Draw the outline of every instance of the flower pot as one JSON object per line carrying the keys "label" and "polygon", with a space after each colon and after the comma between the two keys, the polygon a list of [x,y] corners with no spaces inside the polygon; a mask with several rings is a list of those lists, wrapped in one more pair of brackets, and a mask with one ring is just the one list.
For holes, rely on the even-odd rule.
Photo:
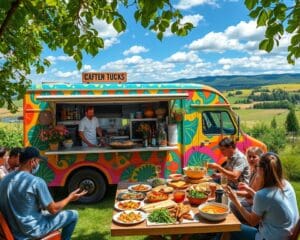
{"label": "flower pot", "polygon": [[58,150],[59,144],[60,143],[50,143],[49,145],[49,149],[53,151],[56,150]]}
{"label": "flower pot", "polygon": [[73,145],[73,141],[70,139],[63,141],[63,144],[66,149],[71,149]]}

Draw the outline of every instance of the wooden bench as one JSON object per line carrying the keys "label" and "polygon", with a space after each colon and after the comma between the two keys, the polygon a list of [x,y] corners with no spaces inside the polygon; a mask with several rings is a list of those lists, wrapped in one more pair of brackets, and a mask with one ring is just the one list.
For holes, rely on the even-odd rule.
{"label": "wooden bench", "polygon": [[[10,229],[6,220],[1,212],[0,213],[0,239],[3,240],[14,240],[14,239],[13,235]],[[39,240],[61,240],[61,235],[60,231],[57,230],[50,233],[44,237]]]}

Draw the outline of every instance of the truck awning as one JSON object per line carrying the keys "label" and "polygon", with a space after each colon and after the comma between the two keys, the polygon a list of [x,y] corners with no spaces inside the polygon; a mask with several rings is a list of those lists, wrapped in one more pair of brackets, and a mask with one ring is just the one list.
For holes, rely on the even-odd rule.
{"label": "truck awning", "polygon": [[172,93],[150,94],[127,94],[105,95],[43,95],[37,96],[37,99],[43,101],[61,103],[126,103],[146,102],[161,101],[167,101],[177,99],[184,99],[188,97],[188,93],[187,92],[183,93]]}

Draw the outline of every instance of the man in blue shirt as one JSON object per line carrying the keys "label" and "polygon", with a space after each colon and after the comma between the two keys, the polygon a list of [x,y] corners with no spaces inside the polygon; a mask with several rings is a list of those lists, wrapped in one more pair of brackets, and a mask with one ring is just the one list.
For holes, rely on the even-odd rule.
{"label": "man in blue shirt", "polygon": [[[55,203],[44,180],[32,174],[38,169],[40,160],[45,160],[40,154],[39,150],[34,147],[27,147],[22,150],[19,158],[20,164],[19,170],[8,174],[0,183],[0,210],[6,218],[16,240],[20,240],[40,238],[55,230],[62,228],[62,240],[70,240],[76,224],[77,223],[78,215],[77,211],[71,210],[60,211],[70,202],[75,201],[86,193],[86,191],[80,192],[80,188],[71,193],[63,200],[56,202]],[[45,209],[48,211],[41,211]]]}

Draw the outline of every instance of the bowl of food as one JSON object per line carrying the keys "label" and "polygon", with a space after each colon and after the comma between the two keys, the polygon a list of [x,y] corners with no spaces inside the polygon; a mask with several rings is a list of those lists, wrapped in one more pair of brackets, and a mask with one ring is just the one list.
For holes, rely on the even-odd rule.
{"label": "bowl of food", "polygon": [[206,173],[206,171],[205,167],[193,166],[189,166],[184,168],[183,169],[184,173],[188,178],[195,179],[199,179],[204,177]]}
{"label": "bowl of food", "polygon": [[191,205],[195,205],[197,206],[206,202],[208,198],[208,194],[204,192],[198,191],[193,189],[189,189],[188,192],[187,197]]}
{"label": "bowl of food", "polygon": [[209,202],[202,204],[198,207],[200,216],[201,216],[206,219],[212,221],[220,221],[225,219],[229,213],[229,209],[227,205],[220,203],[212,202]]}

